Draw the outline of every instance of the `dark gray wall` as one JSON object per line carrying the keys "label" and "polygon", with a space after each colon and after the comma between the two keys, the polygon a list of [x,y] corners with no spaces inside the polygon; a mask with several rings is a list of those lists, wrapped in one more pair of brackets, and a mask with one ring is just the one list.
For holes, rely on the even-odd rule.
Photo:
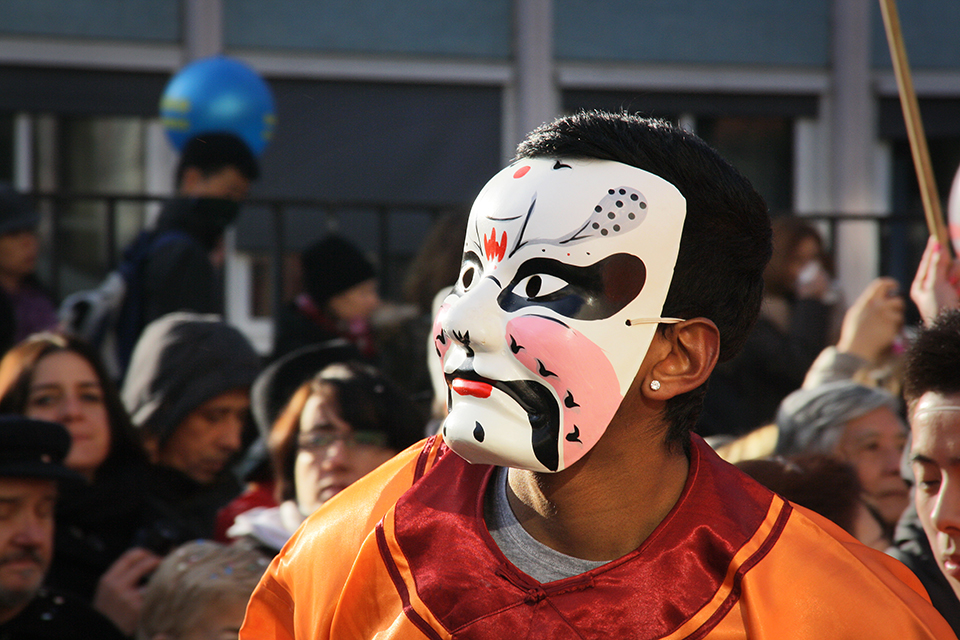
{"label": "dark gray wall", "polygon": [[739,0],[735,2],[721,2],[714,0],[606,0],[556,0],[556,52],[561,59],[697,63],[728,63],[825,66],[829,58],[829,34],[830,0]]}
{"label": "dark gray wall", "polygon": [[[956,70],[960,64],[960,3],[955,0],[901,0],[897,5],[905,48],[911,69]],[[878,2],[872,2],[873,20],[872,63],[876,68],[891,68],[891,58]]]}
{"label": "dark gray wall", "polygon": [[174,42],[180,38],[180,2],[176,0],[1,0],[0,5],[0,32],[27,35],[35,35]]}
{"label": "dark gray wall", "polygon": [[264,175],[253,194],[271,197],[418,203],[451,203],[471,200],[487,179],[500,168],[500,90],[488,87],[292,81],[274,80],[270,82],[276,101],[278,122],[273,140],[263,155]]}
{"label": "dark gray wall", "polygon": [[307,49],[324,52],[387,53],[505,58],[511,54],[512,0],[504,0],[359,0],[224,0],[225,38],[227,47],[258,47],[278,49]]}

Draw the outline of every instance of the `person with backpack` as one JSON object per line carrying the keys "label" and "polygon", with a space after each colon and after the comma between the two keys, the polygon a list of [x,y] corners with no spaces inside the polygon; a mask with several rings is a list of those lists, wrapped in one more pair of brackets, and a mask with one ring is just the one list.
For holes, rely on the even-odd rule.
{"label": "person with backpack", "polygon": [[143,287],[141,312],[133,341],[123,345],[127,359],[136,339],[145,326],[157,318],[175,311],[193,311],[199,313],[222,313],[222,294],[219,283],[218,271],[223,262],[223,238],[225,230],[237,217],[240,202],[246,198],[251,183],[259,177],[259,167],[256,158],[244,142],[232,134],[216,133],[194,137],[184,147],[176,174],[178,197],[168,202],[161,212],[152,231],[151,249],[143,265],[142,280]]}
{"label": "person with backpack", "polygon": [[61,306],[61,322],[64,330],[84,338],[96,346],[115,381],[120,381],[127,367],[134,345],[145,327],[155,319],[175,311],[222,314],[223,301],[219,273],[224,260],[223,241],[225,229],[237,218],[240,202],[246,198],[251,183],[259,177],[259,165],[250,148],[237,136],[227,133],[209,133],[193,137],[184,146],[175,176],[177,196],[166,202],[152,227],[145,230],[125,249],[121,263],[98,289],[78,293],[66,299]]}

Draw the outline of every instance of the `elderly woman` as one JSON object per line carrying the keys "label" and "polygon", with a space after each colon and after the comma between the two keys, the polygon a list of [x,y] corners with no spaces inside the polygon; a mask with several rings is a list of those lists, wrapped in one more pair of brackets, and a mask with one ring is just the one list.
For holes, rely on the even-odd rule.
{"label": "elderly woman", "polygon": [[173,638],[184,640],[206,640],[236,637],[244,616],[246,603],[269,562],[268,558],[255,549],[242,545],[226,546],[212,541],[198,540],[181,545],[164,559],[145,587],[143,615],[138,625],[135,636],[137,640],[167,640]]}
{"label": "elderly woman", "polygon": [[856,470],[862,489],[863,502],[882,528],[888,543],[892,537],[893,529],[908,503],[908,488],[900,473],[900,461],[907,437],[907,427],[899,413],[899,400],[885,391],[844,380],[797,391],[786,397],[781,404],[776,419],[778,434],[776,453],[783,455],[807,453],[826,453],[851,464]]}

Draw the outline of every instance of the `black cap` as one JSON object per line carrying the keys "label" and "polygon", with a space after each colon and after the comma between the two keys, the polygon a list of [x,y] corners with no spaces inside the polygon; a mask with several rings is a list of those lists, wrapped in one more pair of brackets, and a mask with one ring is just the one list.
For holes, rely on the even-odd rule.
{"label": "black cap", "polygon": [[7,184],[0,184],[0,235],[19,232],[36,228],[39,222],[39,218],[30,200]]}
{"label": "black cap", "polygon": [[82,481],[82,477],[74,471],[64,466],[63,462],[71,446],[71,437],[63,426],[56,423],[28,418],[22,415],[0,415],[0,477],[15,478],[32,478],[61,480]]}
{"label": "black cap", "polygon": [[261,359],[244,334],[235,327],[226,323],[220,315],[181,311],[167,314],[153,321],[144,329],[134,349],[121,391],[121,396],[136,428],[149,437],[156,437],[163,446],[189,414],[209,400],[232,389],[248,389],[260,372]]}

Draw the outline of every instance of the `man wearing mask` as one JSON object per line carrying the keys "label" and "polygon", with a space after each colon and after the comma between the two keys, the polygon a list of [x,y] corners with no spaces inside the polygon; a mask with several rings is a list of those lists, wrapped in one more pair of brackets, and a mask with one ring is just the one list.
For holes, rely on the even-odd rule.
{"label": "man wearing mask", "polygon": [[438,436],[408,449],[343,491],[308,518],[270,567],[251,599],[240,638],[752,638],[949,638],[954,636],[906,567],[855,540],[822,516],[790,504],[724,462],[691,429],[696,424],[705,385],[717,361],[736,354],[757,316],[762,294],[762,273],[770,254],[770,223],[765,204],[747,180],[696,136],[666,122],[594,111],[563,117],[531,133],[518,149],[517,161],[492,178],[473,202],[458,283],[438,312],[433,335],[447,384],[448,414]]}

